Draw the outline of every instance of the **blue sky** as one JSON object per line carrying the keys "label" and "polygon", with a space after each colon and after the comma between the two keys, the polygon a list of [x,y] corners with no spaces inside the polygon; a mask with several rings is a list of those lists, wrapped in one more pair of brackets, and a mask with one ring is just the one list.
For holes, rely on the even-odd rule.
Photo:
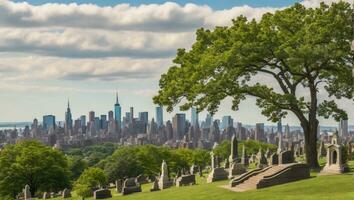
{"label": "blue sky", "polygon": [[[195,39],[195,30],[201,27],[210,28],[229,25],[232,19],[240,15],[258,19],[266,12],[273,12],[280,8],[293,4],[296,0],[229,0],[209,1],[205,0],[191,1],[184,0],[169,2],[155,0],[137,1],[119,1],[107,0],[103,1],[85,0],[75,1],[80,5],[72,5],[70,0],[45,1],[39,0],[29,0],[27,5],[20,1],[0,0],[0,76],[0,122],[31,121],[36,117],[41,121],[43,114],[55,114],[58,120],[63,120],[68,98],[70,99],[74,119],[93,110],[99,115],[104,114],[113,109],[115,94],[118,90],[123,112],[127,112],[132,105],[135,109],[135,113],[148,110],[150,119],[155,115],[152,97],[157,93],[159,76],[166,72],[178,48],[190,48]],[[241,104],[239,112],[230,111],[231,104],[230,99],[224,100],[215,118],[220,118],[224,115],[231,115],[235,120],[248,124],[267,121],[255,104],[255,100],[251,98]],[[304,0],[303,5],[316,6],[320,0]],[[296,118],[291,115],[283,122],[298,125]],[[341,106],[348,107],[353,105],[351,101],[342,101]],[[332,120],[320,120],[324,124],[337,124]],[[165,113],[165,119],[170,119],[174,113]],[[206,113],[202,112],[199,118],[204,120]],[[354,118],[354,112],[349,112],[350,119]],[[88,2],[91,5],[81,5]],[[127,2],[131,5],[122,5]]]}

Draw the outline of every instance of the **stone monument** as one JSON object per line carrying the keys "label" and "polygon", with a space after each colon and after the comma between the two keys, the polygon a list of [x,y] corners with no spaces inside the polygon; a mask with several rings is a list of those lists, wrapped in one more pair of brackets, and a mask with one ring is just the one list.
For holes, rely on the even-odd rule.
{"label": "stone monument", "polygon": [[173,181],[171,180],[170,179],[168,173],[168,168],[166,162],[163,160],[161,168],[161,175],[158,183],[159,187],[159,189],[163,190],[164,189],[171,187],[173,185]]}
{"label": "stone monument", "polygon": [[347,168],[347,166],[342,160],[342,146],[340,143],[339,138],[337,130],[333,135],[332,137],[331,144],[327,146],[327,162],[320,174],[322,175],[331,174],[339,174],[345,172]]}

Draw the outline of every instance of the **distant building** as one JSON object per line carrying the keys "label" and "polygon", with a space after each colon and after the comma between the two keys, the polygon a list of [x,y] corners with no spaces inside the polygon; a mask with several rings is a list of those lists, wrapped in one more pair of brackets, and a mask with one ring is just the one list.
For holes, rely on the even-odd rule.
{"label": "distant building", "polygon": [[180,140],[184,137],[186,130],[186,118],[185,114],[179,113],[175,115],[172,120],[173,132],[173,138],[176,140]]}
{"label": "distant building", "polygon": [[280,119],[277,124],[277,132],[278,134],[282,134],[283,133],[282,130],[282,123],[281,119]]}
{"label": "distant building", "polygon": [[157,108],[156,106],[156,122],[158,126],[159,127],[163,126],[163,108],[162,106],[158,106]]}
{"label": "distant building", "polygon": [[95,112],[94,111],[90,111],[89,114],[89,122],[94,122],[95,118]]}
{"label": "distant building", "polygon": [[101,115],[100,124],[100,129],[106,130],[108,128],[107,115]]}
{"label": "distant building", "polygon": [[46,132],[47,131],[51,128],[55,129],[55,116],[53,115],[46,115],[44,116],[43,117],[43,128]]}
{"label": "distant building", "polygon": [[199,124],[199,118],[197,110],[195,107],[192,107],[191,110],[191,125],[194,127],[198,126],[197,125],[198,122]]}
{"label": "distant building", "polygon": [[115,117],[115,121],[118,122],[116,123],[120,125],[121,123],[121,108],[118,97],[118,92],[116,95],[116,102],[114,106]]}
{"label": "distant building", "polygon": [[68,132],[70,131],[68,130],[72,130],[73,126],[72,114],[71,113],[70,104],[68,100],[67,111],[65,113],[65,131]]}
{"label": "distant building", "polygon": [[264,143],[265,139],[264,126],[264,123],[258,123],[256,124],[255,135],[255,140],[258,141],[263,141]]}
{"label": "distant building", "polygon": [[142,124],[143,123],[147,125],[149,121],[148,116],[148,112],[139,112],[139,120]]}
{"label": "distant building", "polygon": [[223,116],[222,119],[221,128],[223,129],[227,129],[228,127],[232,127],[233,125],[233,120],[231,116]]}
{"label": "distant building", "polygon": [[205,127],[201,127],[204,128],[210,128],[212,124],[213,120],[212,116],[209,114],[207,114],[205,122]]}
{"label": "distant building", "polygon": [[108,121],[114,121],[114,115],[113,111],[109,111],[108,114]]}
{"label": "distant building", "polygon": [[83,115],[80,117],[81,127],[81,128],[86,126],[86,117],[87,116]]}
{"label": "distant building", "polygon": [[342,138],[346,138],[348,135],[348,120],[344,119],[341,119],[339,123],[338,132],[340,137]]}

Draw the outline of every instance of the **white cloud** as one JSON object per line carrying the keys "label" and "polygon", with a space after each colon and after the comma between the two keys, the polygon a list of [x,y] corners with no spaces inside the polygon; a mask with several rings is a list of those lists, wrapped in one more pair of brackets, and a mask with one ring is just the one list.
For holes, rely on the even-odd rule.
{"label": "white cloud", "polygon": [[74,80],[90,80],[113,81],[122,81],[132,79],[146,79],[157,78],[170,64],[170,59],[141,59],[119,58],[91,59],[77,59],[36,56],[28,56],[24,57],[1,57],[0,69],[5,69],[0,72],[0,78],[2,76],[2,80],[9,81],[32,80],[51,80],[55,79]]}

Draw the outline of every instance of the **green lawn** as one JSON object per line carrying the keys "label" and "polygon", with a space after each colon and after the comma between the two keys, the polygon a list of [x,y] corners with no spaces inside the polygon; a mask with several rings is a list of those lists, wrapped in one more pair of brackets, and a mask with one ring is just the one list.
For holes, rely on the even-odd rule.
{"label": "green lawn", "polygon": [[[325,176],[317,176],[317,173],[312,173],[312,178],[296,182],[276,186],[258,190],[243,192],[235,192],[219,187],[219,186],[228,184],[228,181],[223,181],[210,184],[207,184],[205,178],[198,178],[197,185],[193,186],[177,188],[175,187],[161,191],[154,192],[150,192],[151,184],[143,185],[143,192],[125,196],[122,196],[114,191],[112,191],[113,196],[112,200],[155,200],[159,199],[178,200],[200,200],[204,199],[213,200],[223,200],[227,199],[244,200],[281,200],[296,200],[300,199],[303,200],[316,200],[321,199],[342,200],[354,199],[354,181],[353,174],[349,173],[341,175]],[[354,162],[350,162],[351,168],[354,168]],[[76,197],[72,197],[73,200],[80,199]]]}

